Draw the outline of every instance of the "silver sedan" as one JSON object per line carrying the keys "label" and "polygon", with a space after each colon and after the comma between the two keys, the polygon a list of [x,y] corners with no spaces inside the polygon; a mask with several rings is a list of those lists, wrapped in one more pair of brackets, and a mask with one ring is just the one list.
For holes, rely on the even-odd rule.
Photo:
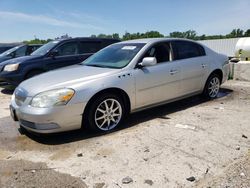
{"label": "silver sedan", "polygon": [[168,39],[145,39],[128,41],[117,43],[105,48],[78,65],[72,66],[43,74],[30,79],[20,84],[16,89],[12,97],[10,108],[13,119],[19,122],[21,127],[33,132],[42,133],[48,133],[65,131],[83,128],[86,128],[98,131],[108,131],[113,129],[120,125],[122,121],[128,114],[148,108],[185,98],[193,95],[202,94],[209,99],[214,99],[218,95],[220,84],[224,83],[228,76],[228,58],[211,50],[207,47],[193,41],[182,39]]}

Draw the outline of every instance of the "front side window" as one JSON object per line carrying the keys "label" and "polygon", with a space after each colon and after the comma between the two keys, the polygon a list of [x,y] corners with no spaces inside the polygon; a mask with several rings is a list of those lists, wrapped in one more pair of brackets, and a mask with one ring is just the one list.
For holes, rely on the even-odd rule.
{"label": "front side window", "polygon": [[15,57],[21,57],[26,55],[26,50],[27,46],[23,46],[19,48],[15,51]]}
{"label": "front side window", "polygon": [[30,54],[35,56],[37,55],[42,56],[46,54],[60,42],[58,41],[52,41],[44,45],[43,46],[36,50],[32,53]]}
{"label": "front side window", "polygon": [[188,41],[175,41],[171,43],[174,50],[174,59],[177,60],[190,58],[197,57],[205,55],[205,51],[203,47],[198,44]]}
{"label": "front side window", "polygon": [[57,48],[56,49],[58,52],[58,56],[65,56],[72,55],[76,55],[78,52],[77,42],[69,42],[64,44],[63,44]]}
{"label": "front side window", "polygon": [[136,55],[141,49],[145,44],[143,43],[119,43],[110,46],[100,51],[93,55],[82,63],[83,65],[100,67],[115,68],[122,68],[128,65],[130,62]]}
{"label": "front side window", "polygon": [[101,42],[92,42],[86,41],[82,41],[80,42],[80,46],[79,53],[81,54],[90,53],[94,53],[100,50],[101,48]]}
{"label": "front side window", "polygon": [[141,59],[140,61],[142,61],[143,58],[148,57],[155,57],[157,61],[157,63],[167,62],[170,61],[170,48],[168,43],[160,43],[158,44],[157,44],[152,47],[151,46],[149,50],[147,50],[147,51]]}

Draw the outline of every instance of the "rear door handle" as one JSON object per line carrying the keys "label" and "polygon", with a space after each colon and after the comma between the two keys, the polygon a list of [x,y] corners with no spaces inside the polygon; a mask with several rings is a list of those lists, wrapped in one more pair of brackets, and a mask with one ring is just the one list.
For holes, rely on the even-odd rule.
{"label": "rear door handle", "polygon": [[179,72],[178,70],[170,70],[170,74],[173,75]]}

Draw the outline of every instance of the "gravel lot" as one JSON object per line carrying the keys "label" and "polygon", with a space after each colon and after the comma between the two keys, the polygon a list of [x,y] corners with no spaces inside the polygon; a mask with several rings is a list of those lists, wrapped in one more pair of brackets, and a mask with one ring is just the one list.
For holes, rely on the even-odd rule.
{"label": "gravel lot", "polygon": [[194,97],[141,112],[132,115],[119,130],[103,135],[77,131],[45,136],[35,136],[28,133],[21,135],[18,130],[18,125],[10,119],[8,106],[11,96],[10,92],[4,90],[0,91],[0,187],[93,187],[97,188],[108,187],[116,188],[127,187],[155,187],[159,188],[168,187],[250,187],[250,82],[230,81],[223,85],[218,99],[211,101],[205,101],[199,96]]}

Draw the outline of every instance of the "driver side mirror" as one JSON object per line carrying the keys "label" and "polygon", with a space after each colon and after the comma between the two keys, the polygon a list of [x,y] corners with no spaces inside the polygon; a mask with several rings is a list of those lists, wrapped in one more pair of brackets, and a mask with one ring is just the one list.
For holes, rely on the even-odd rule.
{"label": "driver side mirror", "polygon": [[56,50],[54,50],[49,53],[49,57],[55,58],[54,57],[59,55],[59,52]]}
{"label": "driver side mirror", "polygon": [[157,62],[157,61],[155,57],[147,57],[143,58],[142,62],[138,64],[140,66],[138,67],[143,67],[152,66],[158,63]]}

